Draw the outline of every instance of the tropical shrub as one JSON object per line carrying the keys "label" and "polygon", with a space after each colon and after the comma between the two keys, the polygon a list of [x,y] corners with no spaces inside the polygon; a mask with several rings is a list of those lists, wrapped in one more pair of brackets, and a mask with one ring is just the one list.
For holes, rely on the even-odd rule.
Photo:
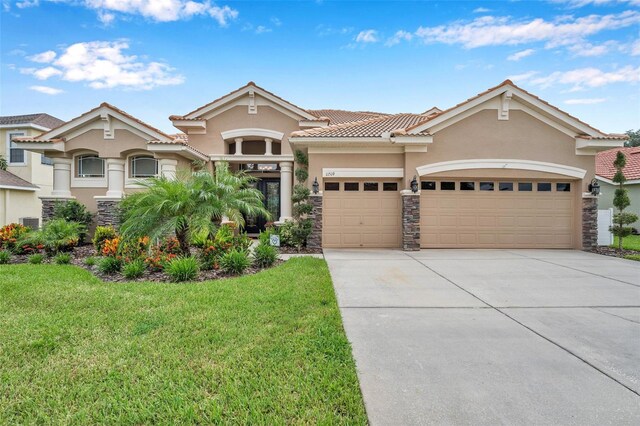
{"label": "tropical shrub", "polygon": [[145,262],[141,259],[135,259],[128,263],[124,264],[122,271],[124,276],[128,279],[134,279],[142,276],[145,270]]}
{"label": "tropical shrub", "polygon": [[103,248],[104,242],[106,240],[114,239],[118,236],[116,230],[111,226],[97,226],[95,230],[94,235],[92,241],[94,247],[97,253],[101,253]]}
{"label": "tropical shrub", "polygon": [[119,237],[116,237],[111,239],[105,239],[102,243],[102,249],[100,253],[103,256],[111,257],[115,257],[119,254],[120,244],[121,241]]}
{"label": "tropical shrub", "polygon": [[103,258],[99,260],[98,264],[98,269],[101,273],[106,274],[112,274],[120,271],[122,266],[122,262],[119,258],[108,256]]}
{"label": "tropical shrub", "polygon": [[79,234],[84,230],[84,225],[76,222],[71,222],[64,219],[54,219],[44,224],[41,230],[32,232],[26,235],[16,243],[23,251],[28,253],[31,250],[38,249],[42,246],[49,255],[54,255],[60,252],[64,252],[72,250],[79,243]]}
{"label": "tropical shrub", "polygon": [[17,241],[22,238],[31,231],[31,229],[20,224],[12,223],[0,228],[0,249],[3,248],[9,250],[15,249]]}
{"label": "tropical shrub", "polygon": [[96,265],[97,261],[96,257],[91,256],[86,258],[85,257],[84,264],[87,266],[91,267]]}
{"label": "tropical shrub", "polygon": [[181,250],[176,238],[168,238],[161,242],[160,244],[152,246],[147,256],[145,257],[144,262],[151,271],[162,271],[168,262],[178,257],[181,252]]}
{"label": "tropical shrub", "polygon": [[4,170],[5,171],[7,170],[8,164],[7,159],[2,155],[0,155],[0,170]]}
{"label": "tropical shrub", "polygon": [[33,254],[28,257],[28,262],[31,264],[40,264],[43,262],[44,258],[44,257],[42,254],[38,253],[34,254]]}
{"label": "tropical shrub", "polygon": [[164,270],[173,282],[193,281],[197,276],[200,270],[198,260],[194,257],[190,256],[188,257],[178,257],[168,262]]}
{"label": "tropical shrub", "polygon": [[57,202],[54,207],[54,219],[63,219],[69,222],[75,222],[83,225],[79,232],[79,240],[83,242],[86,236],[86,232],[92,224],[93,220],[93,214],[87,210],[86,206],[74,200],[68,200],[63,202]]}
{"label": "tropical shrub", "polygon": [[120,254],[125,262],[130,262],[137,259],[144,260],[148,253],[150,238],[145,236],[132,240],[128,240],[120,243]]}
{"label": "tropical shrub", "polygon": [[6,250],[0,250],[0,264],[7,264],[9,263],[11,259],[11,255],[10,251]]}
{"label": "tropical shrub", "polygon": [[257,267],[264,268],[272,266],[276,261],[278,257],[278,252],[276,248],[268,244],[260,243],[255,248],[253,254],[254,262]]}
{"label": "tropical shrub", "polygon": [[245,251],[240,251],[233,249],[223,255],[220,259],[220,266],[222,270],[228,273],[238,275],[242,274],[246,269],[250,266],[251,262],[248,255]]}
{"label": "tropical shrub", "polygon": [[295,247],[293,232],[294,222],[292,221],[286,221],[278,227],[273,230],[272,232],[280,236],[280,245],[286,247]]}
{"label": "tropical shrub", "polygon": [[123,222],[120,228],[121,234],[127,238],[138,237],[148,235],[154,243],[169,235],[175,235],[179,243],[182,256],[190,256],[189,245],[192,233],[208,232],[209,238],[218,222],[225,216],[236,223],[243,224],[243,214],[270,216],[263,206],[261,192],[248,186],[253,179],[242,172],[235,174],[230,171],[227,164],[217,165],[215,176],[205,169],[193,172],[181,171],[175,179],[169,179],[164,177],[150,178],[140,182],[144,190],[127,196],[121,203]]}
{"label": "tropical shrub", "polygon": [[54,258],[55,263],[59,265],[63,265],[72,263],[71,262],[71,255],[68,253],[58,253]]}

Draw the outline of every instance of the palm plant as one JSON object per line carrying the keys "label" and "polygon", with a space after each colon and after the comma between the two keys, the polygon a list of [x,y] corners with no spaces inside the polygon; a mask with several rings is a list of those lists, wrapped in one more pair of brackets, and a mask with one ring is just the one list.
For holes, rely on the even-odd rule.
{"label": "palm plant", "polygon": [[229,170],[228,165],[224,164],[216,168],[215,177],[205,170],[193,172],[180,170],[175,179],[161,177],[148,179],[138,182],[144,187],[143,191],[129,195],[122,202],[123,222],[120,228],[121,235],[125,238],[133,238],[147,235],[155,242],[174,233],[179,242],[182,254],[186,256],[190,255],[189,244],[191,233],[212,232],[215,226],[214,222],[218,222],[225,216],[239,224],[243,224],[243,213],[270,216],[262,204],[262,193],[248,186],[252,179],[242,173],[234,174]]}

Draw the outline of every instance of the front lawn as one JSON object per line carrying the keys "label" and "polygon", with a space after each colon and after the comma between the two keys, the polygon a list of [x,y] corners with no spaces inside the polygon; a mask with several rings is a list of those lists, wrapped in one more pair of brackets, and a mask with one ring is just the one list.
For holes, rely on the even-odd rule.
{"label": "front lawn", "polygon": [[153,424],[203,423],[264,424],[320,423],[366,424],[366,417],[350,348],[343,329],[326,263],[321,259],[298,258],[255,275],[212,282],[182,284],[136,283],[115,284],[102,282],[87,271],[73,266],[53,265],[0,265],[0,424],[66,423],[79,424]]}
{"label": "front lawn", "polygon": [[[623,238],[623,249],[627,250],[631,250],[640,251],[640,235],[631,235]],[[618,237],[614,237],[614,244],[610,247],[618,248]]]}

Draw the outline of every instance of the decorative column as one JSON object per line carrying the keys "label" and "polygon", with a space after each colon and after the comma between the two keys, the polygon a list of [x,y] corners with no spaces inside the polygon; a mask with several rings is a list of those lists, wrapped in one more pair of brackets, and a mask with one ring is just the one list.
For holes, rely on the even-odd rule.
{"label": "decorative column", "polygon": [[242,146],[243,138],[235,138],[234,140],[236,145],[235,146],[235,155],[242,155]]}
{"label": "decorative column", "polygon": [[292,200],[291,202],[293,179],[292,180],[293,162],[281,162],[279,164],[281,172],[280,193],[281,212],[280,223],[291,219],[292,215]]}
{"label": "decorative column", "polygon": [[125,178],[124,174],[125,170],[125,160],[112,158],[107,158],[106,160],[108,184],[108,189],[106,195],[107,197],[118,198],[122,198],[124,195],[124,182]]}
{"label": "decorative column", "polygon": [[410,190],[401,190],[402,208],[402,245],[403,251],[420,251],[420,192],[415,193]]}
{"label": "decorative column", "polygon": [[46,222],[54,217],[55,207],[57,203],[65,203],[66,201],[76,198],[71,195],[70,187],[71,183],[71,171],[72,159],[68,158],[53,158],[53,187],[51,195],[46,197],[40,197],[42,204],[42,221]]}
{"label": "decorative column", "polygon": [[265,138],[265,155],[268,156],[273,155],[272,152],[272,144],[273,140],[270,138]]}
{"label": "decorative column", "polygon": [[598,244],[598,231],[597,224],[598,202],[597,196],[595,196],[590,193],[584,193],[582,199],[582,246],[583,250],[591,250],[596,248]]}
{"label": "decorative column", "polygon": [[71,198],[71,193],[70,189],[71,181],[71,165],[73,160],[69,158],[53,158],[53,189],[51,195],[52,197],[65,198]]}
{"label": "decorative column", "polygon": [[159,159],[159,168],[160,176],[167,178],[172,180],[176,178],[176,173],[178,161],[173,159]]}
{"label": "decorative column", "polygon": [[323,217],[322,213],[323,207],[323,195],[321,191],[317,194],[310,194],[310,202],[313,208],[311,213],[309,216],[312,222],[312,231],[307,241],[307,247],[313,249],[322,249],[322,233]]}

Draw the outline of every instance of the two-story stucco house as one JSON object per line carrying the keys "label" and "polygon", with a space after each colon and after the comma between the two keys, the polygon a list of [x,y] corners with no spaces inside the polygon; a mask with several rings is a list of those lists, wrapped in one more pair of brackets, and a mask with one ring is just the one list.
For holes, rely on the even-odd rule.
{"label": "two-story stucco house", "polygon": [[7,162],[8,166],[6,171],[0,170],[0,227],[9,223],[19,223],[24,222],[35,226],[33,222],[26,219],[41,219],[42,205],[39,197],[50,195],[53,181],[53,170],[51,160],[42,154],[26,151],[11,140],[16,137],[35,137],[64,123],[64,121],[43,113],[0,117],[0,154]]}
{"label": "two-story stucco house", "polygon": [[[265,194],[265,205],[280,222],[290,218],[295,149],[301,149],[309,155],[309,186],[317,179],[319,191],[314,197],[317,240],[325,247],[401,247],[408,250],[437,247],[463,248],[532,247],[565,248],[589,247],[595,244],[596,199],[586,191],[595,174],[595,153],[622,145],[626,136],[603,133],[507,81],[444,111],[434,108],[418,114],[400,114],[304,109],[260,87],[252,82],[189,113],[168,117],[181,134],[168,135],[106,103],[39,137],[16,139],[18,146],[52,157],[54,165],[53,199],[76,197],[104,218],[125,192],[135,190],[135,179],[157,174],[172,175],[179,166],[188,167],[191,159],[207,161],[214,173],[216,162],[227,161],[237,170],[244,170],[260,178],[257,186]],[[261,220],[250,220],[246,229],[257,232],[265,225]]]}

